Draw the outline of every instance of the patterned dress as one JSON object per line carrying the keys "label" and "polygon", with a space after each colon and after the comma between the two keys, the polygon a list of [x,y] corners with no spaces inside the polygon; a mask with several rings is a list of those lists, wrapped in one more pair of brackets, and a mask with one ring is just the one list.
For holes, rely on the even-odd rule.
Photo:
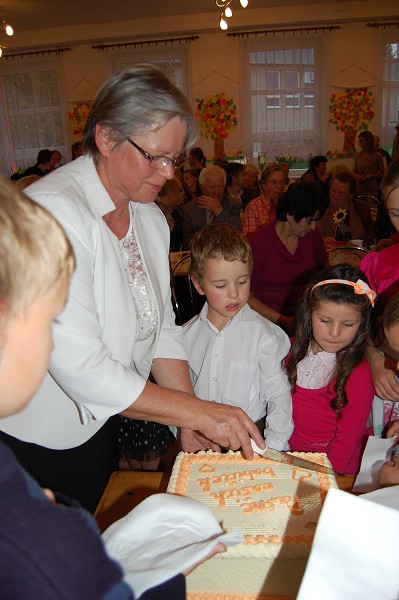
{"label": "patterned dress", "polygon": [[[159,325],[154,295],[146,273],[136,240],[131,225],[127,234],[120,244],[121,255],[129,285],[135,302],[137,319],[136,343],[147,339],[151,336],[155,336]],[[170,430],[167,426],[155,422],[134,420],[121,416],[117,416],[117,431],[120,456],[125,459],[134,459],[140,461],[148,461],[156,459],[164,453],[174,438]],[[132,214],[130,220],[132,224]]]}

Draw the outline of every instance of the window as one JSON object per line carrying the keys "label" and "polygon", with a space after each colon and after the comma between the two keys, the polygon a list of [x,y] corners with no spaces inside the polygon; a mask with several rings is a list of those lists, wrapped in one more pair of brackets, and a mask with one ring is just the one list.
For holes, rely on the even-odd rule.
{"label": "window", "polygon": [[314,39],[301,39],[285,36],[284,39],[272,40],[266,36],[263,42],[259,38],[243,40],[243,55],[245,88],[242,106],[246,106],[250,109],[242,113],[245,153],[251,161],[256,160],[259,152],[265,151],[269,162],[276,156],[293,155],[306,161],[309,155],[322,152],[322,134],[321,119],[315,98],[319,97],[320,76],[319,71],[319,42]]}
{"label": "window", "polygon": [[131,50],[122,51],[115,53],[113,60],[113,71],[117,72],[134,64],[141,63],[151,63],[161,68],[172,82],[187,95],[189,90],[187,68],[187,47],[180,45],[172,45],[167,46],[142,48],[141,46]]}
{"label": "window", "polygon": [[57,149],[65,156],[66,146],[66,138],[64,126],[64,115],[59,88],[56,59],[43,61],[28,59],[24,61],[13,60],[10,64],[4,62],[1,66],[0,79],[0,102],[1,106],[0,127],[0,135],[1,147],[0,154],[1,172],[8,177],[16,169],[22,170],[35,163],[39,150],[44,148]]}
{"label": "window", "polygon": [[391,153],[392,149],[392,143],[396,133],[394,128],[399,122],[399,33],[393,34],[391,33],[384,40],[383,84],[382,97],[382,110],[381,121],[382,125],[381,138],[381,145]]}

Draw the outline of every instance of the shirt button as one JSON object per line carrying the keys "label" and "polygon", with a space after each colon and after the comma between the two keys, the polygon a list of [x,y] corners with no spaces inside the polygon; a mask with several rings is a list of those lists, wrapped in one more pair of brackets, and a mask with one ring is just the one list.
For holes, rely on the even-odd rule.
{"label": "shirt button", "polygon": [[217,352],[215,355],[215,358],[218,358],[219,356],[219,355]]}
{"label": "shirt button", "polygon": [[217,381],[217,377],[213,377],[213,381],[216,382]]}

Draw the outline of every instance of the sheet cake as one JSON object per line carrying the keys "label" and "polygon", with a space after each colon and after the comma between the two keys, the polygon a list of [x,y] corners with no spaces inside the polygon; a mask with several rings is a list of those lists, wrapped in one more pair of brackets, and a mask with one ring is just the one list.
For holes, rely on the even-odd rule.
{"label": "sheet cake", "polygon": [[[337,487],[334,476],[314,471],[306,470],[283,464],[257,456],[254,460],[248,461],[238,452],[223,454],[209,451],[196,454],[180,453],[176,460],[169,483],[168,492],[191,497],[207,504],[224,530],[242,529],[245,539],[244,543],[230,548],[223,556],[227,557],[280,558],[294,558],[308,555],[314,535],[314,531],[327,490],[331,487]],[[327,456],[321,454],[293,453],[299,456],[330,466]]]}

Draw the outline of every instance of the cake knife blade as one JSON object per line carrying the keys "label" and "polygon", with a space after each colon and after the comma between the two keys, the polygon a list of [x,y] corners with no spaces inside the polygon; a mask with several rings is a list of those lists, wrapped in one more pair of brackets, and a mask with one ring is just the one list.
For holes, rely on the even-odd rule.
{"label": "cake knife blade", "polygon": [[285,452],[278,451],[270,448],[266,448],[262,455],[264,459],[265,458],[278,462],[291,465],[300,468],[304,469],[328,474],[335,475],[335,471],[331,468],[327,466],[289,454]]}

